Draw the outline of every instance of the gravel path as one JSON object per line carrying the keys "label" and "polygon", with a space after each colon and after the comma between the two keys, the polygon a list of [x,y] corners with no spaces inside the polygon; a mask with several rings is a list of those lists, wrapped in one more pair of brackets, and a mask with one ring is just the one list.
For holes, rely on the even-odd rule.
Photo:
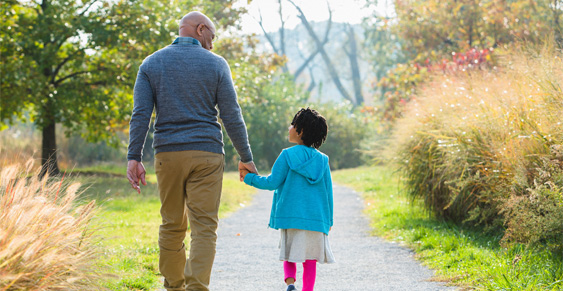
{"label": "gravel path", "polygon": [[[429,281],[433,274],[431,270],[420,265],[413,257],[413,252],[396,244],[369,235],[368,219],[362,214],[363,204],[358,194],[348,188],[334,185],[334,225],[330,234],[330,242],[337,264],[318,264],[316,290],[345,290],[349,291],[374,290],[457,290],[452,287],[445,287],[442,283]],[[214,291],[233,290],[255,290],[259,291],[284,290],[283,275],[283,264],[278,259],[279,232],[267,227],[273,192],[259,191],[252,203],[221,221],[218,232],[217,252],[212,276],[210,289]],[[302,273],[302,266],[298,265],[298,278]],[[296,287],[300,288],[301,282],[299,277]]]}

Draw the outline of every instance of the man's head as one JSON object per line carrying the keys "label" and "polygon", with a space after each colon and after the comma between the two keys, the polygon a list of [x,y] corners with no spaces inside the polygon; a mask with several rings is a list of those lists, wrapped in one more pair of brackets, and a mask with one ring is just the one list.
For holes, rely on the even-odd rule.
{"label": "man's head", "polygon": [[304,145],[318,149],[322,145],[326,139],[328,131],[328,127],[326,119],[319,113],[315,110],[308,108],[302,108],[294,117],[291,123],[297,132],[298,134],[302,134],[301,138],[304,144]]}
{"label": "man's head", "polygon": [[191,37],[197,39],[201,43],[202,47],[208,50],[213,50],[213,42],[215,38],[216,29],[213,23],[207,16],[200,12],[194,11],[187,14],[180,20],[179,29],[179,36],[184,37]]}

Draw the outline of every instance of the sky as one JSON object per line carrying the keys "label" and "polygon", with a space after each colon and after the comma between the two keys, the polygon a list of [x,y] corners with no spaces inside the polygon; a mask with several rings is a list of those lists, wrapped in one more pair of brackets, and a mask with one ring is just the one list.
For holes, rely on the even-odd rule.
{"label": "sky", "polygon": [[[332,16],[333,22],[345,22],[353,24],[361,23],[362,18],[373,14],[373,9],[365,9],[365,0],[293,0],[300,7],[309,21],[321,21],[328,20],[329,15],[327,5],[328,2],[332,11]],[[277,0],[252,0],[249,5],[247,0],[241,0],[236,3],[236,7],[244,6],[250,12],[242,17],[242,32],[246,34],[254,33],[259,34],[263,33],[258,23],[261,13],[263,20],[263,24],[266,31],[270,32],[277,31],[281,25],[281,23],[278,12],[279,6]],[[296,8],[286,0],[282,0],[282,4],[285,21],[285,28],[291,29],[298,25],[300,22]],[[380,0],[376,9],[379,13],[389,13],[386,3],[392,0]]]}

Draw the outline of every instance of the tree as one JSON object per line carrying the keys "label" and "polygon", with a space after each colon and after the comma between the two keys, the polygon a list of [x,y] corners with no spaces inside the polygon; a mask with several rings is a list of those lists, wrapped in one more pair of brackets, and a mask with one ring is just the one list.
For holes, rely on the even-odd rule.
{"label": "tree", "polygon": [[195,0],[163,2],[154,0],[117,0],[61,1],[43,0],[39,2],[7,0],[0,4],[3,19],[0,25],[2,88],[0,124],[9,125],[18,119],[33,121],[42,131],[42,174],[58,174],[56,136],[56,124],[61,122],[67,134],[80,133],[90,141],[106,140],[117,144],[116,132],[126,129],[132,106],[132,90],[138,66],[144,57],[171,42],[177,30],[177,20],[191,9],[195,8],[217,18],[218,28],[233,25],[243,11],[232,8],[232,1],[211,1]]}

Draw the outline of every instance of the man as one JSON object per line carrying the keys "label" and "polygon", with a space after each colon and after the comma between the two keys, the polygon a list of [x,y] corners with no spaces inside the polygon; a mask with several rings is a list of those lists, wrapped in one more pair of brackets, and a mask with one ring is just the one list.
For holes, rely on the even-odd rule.
{"label": "man", "polygon": [[[248,141],[246,128],[238,102],[228,64],[223,58],[211,52],[215,36],[216,28],[209,18],[200,12],[190,12],[180,20],[179,36],[172,44],[156,52],[145,59],[139,69],[134,89],[134,108],[130,123],[130,141],[128,151],[128,178],[132,187],[141,193],[139,182],[146,186],[145,170],[141,161],[143,148],[153,110],[156,109],[155,129],[153,147],[155,151],[155,167],[161,204],[162,223],[159,230],[159,240],[160,254],[159,267],[164,279],[164,287],[169,290],[208,290],[212,266],[215,256],[216,232],[224,166],[224,155],[221,126],[217,119],[217,107],[226,130],[241,159],[239,170],[245,169],[257,173]],[[183,242],[189,221],[191,230],[191,244],[187,261]]]}

